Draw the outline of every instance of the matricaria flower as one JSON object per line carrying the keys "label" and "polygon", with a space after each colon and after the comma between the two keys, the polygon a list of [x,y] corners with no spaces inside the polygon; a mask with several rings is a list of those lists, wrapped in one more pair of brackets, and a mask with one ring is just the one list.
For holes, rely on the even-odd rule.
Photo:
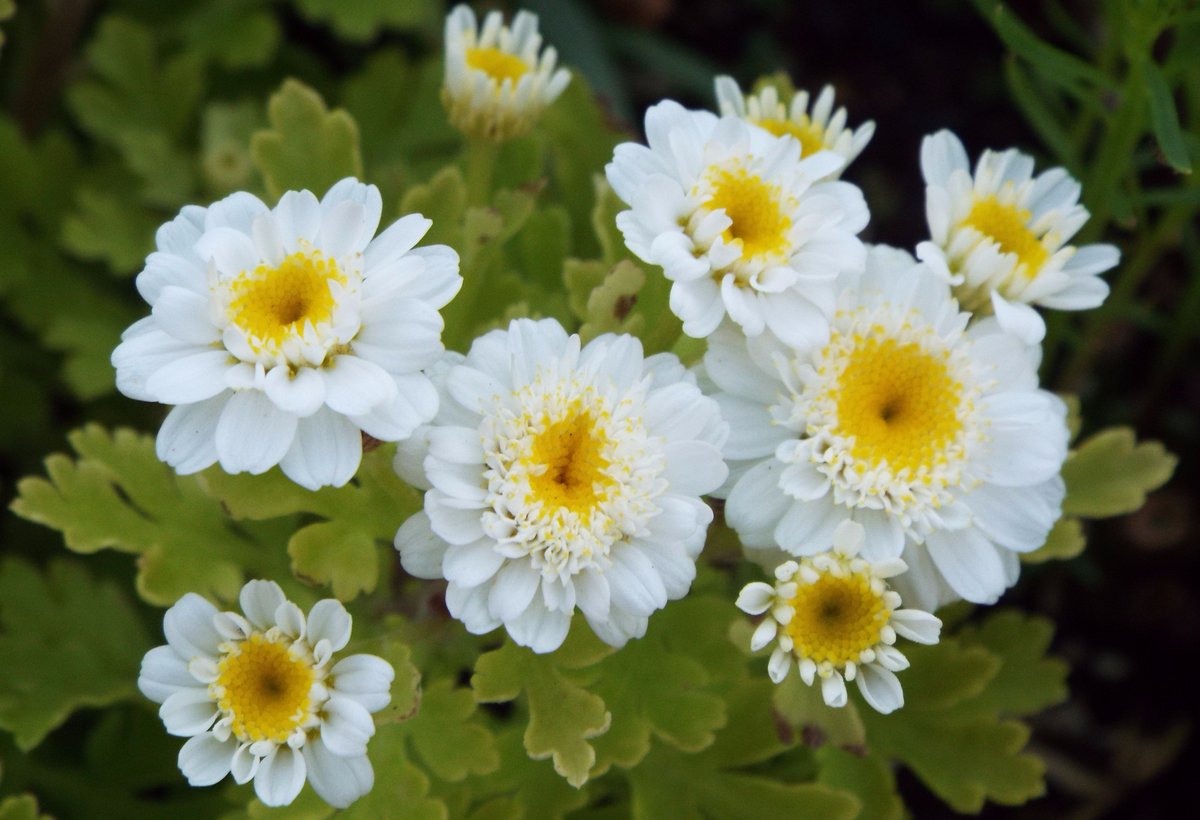
{"label": "matricaria flower", "polygon": [[1030,304],[1065,310],[1081,310],[1100,306],[1110,290],[1099,275],[1119,263],[1119,249],[1105,243],[1077,247],[1068,243],[1088,220],[1088,211],[1079,203],[1080,185],[1064,169],[1056,167],[1033,177],[1034,159],[1012,148],[1003,152],[983,151],[972,175],[964,146],[954,134],[945,130],[925,138],[921,147],[921,165],[926,184],[926,211],[932,240],[918,245],[918,256],[954,283],[954,292],[965,310],[989,312],[994,310],[1001,323],[1033,344],[1044,336],[1044,323]]}
{"label": "matricaria flower", "polygon": [[835,93],[832,86],[824,86],[809,111],[809,93],[803,90],[796,91],[785,104],[774,85],[767,85],[759,93],[745,96],[733,77],[719,75],[714,82],[720,115],[741,118],[777,136],[789,135],[800,141],[802,157],[807,157],[824,150],[832,151],[843,158],[845,165],[829,175],[835,178],[861,153],[873,136],[875,128],[873,121],[865,122],[856,129],[846,128],[847,114],[845,107],[833,110]]}
{"label": "matricaria flower", "polygon": [[423,370],[443,354],[441,309],[461,287],[456,251],[441,245],[413,248],[432,223],[418,214],[405,216],[375,238],[382,207],[378,189],[349,178],[334,185],[321,201],[308,191],[286,193],[273,210],[249,193],[236,193],[207,208],[189,206],[157,232],[157,248],[136,280],[139,292],[152,308],[152,314],[129,327],[112,356],[120,391],[131,398],[174,405],[158,434],[157,455],[182,474],[195,473],[218,461],[227,473],[261,473],[278,464],[292,480],[312,490],[324,485],[342,486],[355,474],[361,458],[361,431],[384,441],[401,440],[436,413],[437,394]]}
{"label": "matricaria flower", "polygon": [[408,519],[395,536],[403,567],[416,577],[448,579],[447,607],[472,633],[483,634],[503,624],[514,640],[539,652],[549,652],[561,645],[577,606],[599,638],[616,647],[644,634],[650,614],[687,593],[713,512],[699,497],[721,485],[728,473],[719,451],[729,431],[714,401],[702,395],[693,378],[671,353],[644,358],[640,341],[630,336],[601,335],[583,347],[554,320],[517,320],[476,340],[465,359],[451,355],[435,377],[443,394],[435,425],[400,447],[396,469],[412,481],[428,480],[424,511]]}
{"label": "matricaria flower", "polygon": [[669,100],[651,107],[646,115],[647,146],[631,143],[619,145],[605,172],[615,192],[630,208],[616,217],[628,248],[648,263],[662,266],[671,282],[670,309],[683,320],[683,332],[700,339],[712,333],[727,314],[749,335],[757,336],[767,329],[791,344],[813,343],[836,299],[835,279],[840,272],[860,270],[866,253],[857,235],[867,224],[868,212],[860,190],[847,182],[821,180],[842,168],[843,158],[828,150],[801,159],[800,142],[789,136],[777,137],[738,118],[687,110]]}
{"label": "matricaria flower", "polygon": [[333,663],[333,655],[347,645],[351,632],[351,617],[337,600],[325,599],[314,605],[306,618],[273,581],[249,581],[240,592],[242,613],[221,612],[200,596],[188,593],[167,611],[163,622],[168,645],[153,648],[143,659],[138,685],[144,696],[162,705],[159,712],[169,734],[189,738],[179,752],[179,767],[192,786],[209,786],[231,773],[239,785],[253,780],[257,797],[268,806],[290,805],[307,780],[322,799],[336,807],[346,807],[371,790],[375,776],[365,748],[376,730],[371,715],[388,705],[394,670],[389,663],[373,655],[355,654]]}
{"label": "matricaria flower", "polygon": [[500,141],[523,135],[531,129],[541,114],[562,92],[569,83],[570,75],[566,68],[555,69],[557,55],[553,46],[542,49],[537,16],[527,11],[517,12],[511,28],[505,26],[500,11],[492,11],[485,18],[481,30],[472,9],[465,5],[458,5],[447,16],[445,26],[445,79],[442,96],[452,124],[467,135]]}
{"label": "matricaria flower", "polygon": [[1033,351],[990,318],[967,326],[970,315],[959,311],[945,282],[900,250],[878,247],[870,251],[866,273],[846,289],[823,341],[806,348],[789,348],[768,337],[746,340],[734,331],[712,336],[703,367],[721,392],[715,395],[733,431],[725,451],[732,470],[725,516],[750,550],[778,547],[801,556],[827,542],[840,522],[850,518],[866,527],[866,556],[873,561],[904,557],[912,570],[904,577],[905,595],[926,610],[955,597],[990,604],[1017,579],[1017,554],[1040,547],[1060,513],[1065,488],[1059,473],[1068,448],[1064,404],[1038,386]]}
{"label": "matricaria flower", "polygon": [[904,704],[902,686],[894,673],[910,666],[906,657],[893,646],[898,635],[923,644],[938,643],[942,623],[937,617],[917,609],[900,609],[901,596],[888,588],[886,580],[907,570],[904,562],[896,558],[873,563],[858,556],[865,538],[862,526],[845,520],[832,532],[832,549],[797,561],[786,561],[775,570],[776,583],[753,582],[741,590],[736,606],[751,615],[767,613],[752,636],[751,647],[754,652],[776,642],[767,666],[772,682],[781,683],[795,664],[804,683],[811,686],[818,677],[826,705],[842,708],[847,702],[846,682],[854,680],[869,706],[886,715]]}

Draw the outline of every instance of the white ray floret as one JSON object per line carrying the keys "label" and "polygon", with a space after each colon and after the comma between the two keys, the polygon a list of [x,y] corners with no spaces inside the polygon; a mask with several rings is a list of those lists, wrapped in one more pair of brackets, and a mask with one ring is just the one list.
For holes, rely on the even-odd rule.
{"label": "white ray floret", "polygon": [[774,85],[768,85],[756,94],[745,95],[732,76],[718,76],[714,82],[719,114],[743,119],[777,136],[789,135],[800,141],[802,157],[807,157],[826,149],[841,156],[845,164],[837,170],[830,173],[830,178],[837,178],[863,150],[872,138],[875,128],[873,121],[867,121],[855,129],[846,127],[848,117],[845,107],[834,109],[835,92],[832,86],[826,85],[810,106],[810,96],[806,90],[795,91],[786,102]]}
{"label": "white ray floret", "polygon": [[220,611],[199,595],[188,593],[166,612],[163,625],[168,643],[151,650],[143,660],[138,685],[144,696],[162,705],[159,712],[169,734],[189,738],[179,753],[179,767],[192,786],[211,786],[231,774],[239,785],[253,781],[256,794],[266,806],[289,805],[308,781],[323,800],[338,808],[346,807],[371,790],[375,776],[365,748],[376,730],[371,715],[388,705],[394,670],[389,663],[373,655],[354,654],[335,661],[334,654],[345,647],[351,635],[351,618],[339,601],[330,598],[316,603],[306,617],[273,581],[249,581],[240,592],[241,613]]}
{"label": "white ray floret", "polygon": [[545,653],[561,645],[577,606],[599,638],[616,647],[644,633],[651,613],[687,593],[713,512],[699,497],[721,485],[728,472],[719,452],[729,431],[714,401],[702,395],[693,378],[671,353],[643,358],[640,341],[630,336],[604,335],[583,346],[554,320],[515,320],[507,330],[494,331],[476,340],[465,358],[450,354],[435,374],[443,404],[433,425],[397,450],[397,471],[427,487],[424,510],[402,525],[395,539],[404,569],[419,577],[448,579],[447,608],[473,632],[481,634],[503,625],[517,643]]}
{"label": "white ray floret", "polygon": [[335,184],[320,201],[309,191],[287,192],[273,209],[248,193],[236,193],[207,208],[189,206],[157,232],[157,248],[136,280],[139,291],[153,312],[129,328],[112,355],[120,391],[131,398],[174,405],[158,434],[157,455],[182,474],[194,473],[219,461],[224,471],[261,473],[278,464],[291,479],[308,488],[347,483],[362,459],[361,432],[386,441],[401,440],[436,413],[437,393],[423,371],[443,354],[441,309],[461,287],[457,253],[444,245],[413,248],[432,223],[418,214],[406,216],[375,237],[382,207],[378,189],[349,178]]}
{"label": "white ray floret", "polygon": [[755,582],[743,587],[736,606],[751,615],[765,615],[752,636],[751,648],[754,652],[774,643],[767,670],[773,682],[781,683],[794,665],[807,686],[819,679],[825,704],[842,708],[848,701],[846,683],[854,680],[867,703],[881,713],[889,713],[904,705],[903,691],[895,672],[908,668],[908,660],[894,645],[898,635],[923,644],[938,643],[942,623],[937,617],[918,609],[901,609],[901,596],[889,588],[886,580],[906,571],[906,563],[896,558],[871,563],[860,556],[864,541],[864,527],[852,521],[844,521],[831,533],[832,547],[798,561],[788,560],[776,568],[774,584]]}
{"label": "white ray floret", "polygon": [[453,125],[468,135],[495,140],[510,139],[527,133],[547,107],[558,97],[569,83],[570,75],[565,68],[556,68],[557,55],[553,46],[542,49],[537,16],[527,11],[517,12],[511,27],[504,25],[500,11],[489,12],[480,27],[473,11],[467,5],[458,5],[447,15],[445,26],[445,78],[442,95]]}
{"label": "white ray floret", "polygon": [[838,274],[861,270],[866,252],[857,235],[867,224],[868,212],[860,190],[847,182],[825,180],[843,166],[843,158],[829,150],[802,158],[800,143],[790,136],[777,137],[739,118],[687,110],[669,100],[653,106],[646,114],[647,146],[631,143],[619,145],[605,172],[615,192],[630,207],[616,217],[628,248],[645,262],[661,266],[671,284],[670,309],[683,320],[683,332],[696,338],[708,337],[727,315],[752,337],[768,330],[791,344],[808,344],[823,333],[825,320],[835,304]]}
{"label": "white ray floret", "polygon": [[992,603],[1018,577],[1018,553],[1039,548],[1060,514],[1065,489],[1059,473],[1066,454],[1065,405],[1053,395],[1038,388],[1034,362],[1039,354],[990,318],[968,325],[969,315],[960,312],[945,282],[904,252],[878,246],[870,251],[866,273],[844,291],[826,339],[806,348],[788,347],[766,337],[748,340],[726,329],[712,337],[703,368],[718,388],[716,398],[733,431],[726,449],[732,475],[722,493],[727,494],[726,517],[750,551],[777,548],[798,556],[827,542],[840,522],[850,518],[867,528],[867,556],[874,561],[903,557],[913,569],[899,581],[908,598],[925,610],[959,597],[978,603]]}
{"label": "white ray floret", "polygon": [[1015,150],[983,151],[972,174],[964,146],[953,133],[944,130],[925,138],[921,147],[921,165],[926,184],[926,207],[931,239],[918,245],[918,256],[954,284],[954,292],[965,310],[994,314],[1008,328],[1032,343],[1040,342],[1045,330],[1043,320],[1030,305],[1066,310],[1082,310],[1100,306],[1110,289],[1099,275],[1119,263],[1119,250],[1110,244],[1071,245],[1071,240],[1087,221],[1089,213],[1079,202],[1081,187],[1063,168],[1053,168],[1034,176],[1034,158]]}

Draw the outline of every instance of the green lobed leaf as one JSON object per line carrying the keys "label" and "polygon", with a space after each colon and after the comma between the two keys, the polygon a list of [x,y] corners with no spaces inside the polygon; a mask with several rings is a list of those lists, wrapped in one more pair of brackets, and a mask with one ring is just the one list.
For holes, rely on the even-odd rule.
{"label": "green lobed leaf", "polygon": [[317,92],[295,79],[288,79],[268,101],[268,117],[272,128],[254,133],[251,144],[251,151],[255,164],[262,175],[269,195],[278,199],[285,191],[307,189],[320,197],[334,183],[347,176],[362,177],[363,172],[358,130],[353,118],[343,109],[329,111]]}
{"label": "green lobed leaf", "polygon": [[771,699],[775,712],[797,737],[810,738],[813,745],[831,744],[835,746],[862,749],[866,743],[865,730],[856,703],[852,702],[841,708],[833,708],[825,704],[819,686],[807,686],[795,673],[790,675],[772,689]]}
{"label": "green lobed leaf", "polygon": [[154,249],[154,234],[161,221],[158,215],[136,206],[130,207],[117,194],[85,187],[78,191],[75,210],[63,221],[61,240],[63,247],[72,254],[83,259],[104,262],[112,272],[128,276],[139,270],[145,257]]}
{"label": "green lobed leaf", "polygon": [[589,801],[588,787],[578,788],[571,785],[559,775],[549,761],[532,759],[526,752],[521,730],[515,727],[498,735],[496,741],[499,757],[499,767],[494,773],[471,779],[472,791],[481,802],[469,816],[474,820],[559,820],[569,813],[586,805]]}
{"label": "green lobed leaf", "polygon": [[1159,68],[1153,61],[1148,59],[1144,66],[1152,126],[1155,137],[1166,161],[1173,169],[1182,174],[1191,174],[1192,168],[1172,90]]}
{"label": "green lobed leaf", "polygon": [[20,480],[11,509],[19,516],[62,532],[67,548],[84,554],[110,549],[138,555],[136,584],[139,594],[148,602],[166,606],[190,591],[225,600],[237,598],[247,568],[266,577],[281,575],[274,553],[256,542],[246,531],[232,530],[218,501],[206,495],[196,477],[177,476],[155,456],[154,439],[123,428],[112,433],[93,423],[67,436],[78,459],[56,453],[45,460],[48,478],[30,477]]}
{"label": "green lobed leaf", "polygon": [[[627,333],[640,336],[645,329],[644,315],[632,313],[638,299],[638,295],[647,279],[641,268],[627,260],[622,260],[604,274],[602,279],[589,290],[582,314],[583,323],[578,331],[584,343],[604,333]],[[564,270],[564,276],[569,284],[569,288],[576,291],[588,287],[586,283],[594,279],[594,267],[600,263],[569,260]]]}
{"label": "green lobed leaf", "polygon": [[1121,515],[1138,510],[1145,501],[1146,494],[1160,487],[1170,479],[1178,459],[1156,441],[1137,443],[1134,430],[1127,427],[1116,427],[1101,431],[1080,444],[1069,454],[1061,472],[1068,488],[1062,514],[1092,518],[1103,518]]}
{"label": "green lobed leaf", "polygon": [[230,69],[254,68],[268,64],[274,56],[282,36],[273,14],[264,7],[266,0],[210,0],[196,6],[179,20],[179,27],[184,41],[191,51],[220,66]]}
{"label": "green lobed leaf", "polygon": [[329,24],[337,34],[347,39],[361,41],[369,40],[385,28],[404,29],[434,29],[440,17],[441,7],[435,0],[292,0],[300,14],[313,21]]}
{"label": "green lobed leaf", "polygon": [[529,757],[538,760],[552,757],[555,770],[572,785],[578,787],[584,784],[596,762],[596,751],[588,741],[609,731],[612,718],[603,699],[575,683],[564,674],[564,670],[589,666],[610,652],[586,629],[577,625],[559,650],[549,655],[538,655],[507,640],[501,648],[482,655],[477,661],[471,683],[477,702],[496,703],[512,701],[524,693],[528,704],[529,721],[522,740]]}
{"label": "green lobed leaf", "polygon": [[1080,519],[1072,517],[1065,517],[1058,520],[1050,532],[1044,545],[1036,550],[1019,555],[1024,563],[1040,563],[1051,560],[1066,560],[1077,556],[1082,553],[1086,545],[1086,539]]}
{"label": "green lobed leaf", "polygon": [[214,195],[221,196],[240,190],[259,190],[261,185],[250,150],[251,136],[265,124],[263,112],[258,103],[246,101],[239,103],[212,103],[204,110],[202,123],[200,164],[204,180]]}
{"label": "green lobed leaf", "polygon": [[462,780],[469,775],[483,775],[495,771],[500,763],[494,735],[482,724],[477,711],[477,706],[471,691],[464,688],[456,688],[452,680],[443,679],[424,687],[421,692],[419,708],[415,716],[404,723],[404,728],[417,755],[427,768],[440,779],[453,782]]}
{"label": "green lobed leaf", "polygon": [[1015,610],[993,611],[981,625],[965,627],[957,637],[964,645],[982,647],[1001,660],[1001,665],[984,690],[969,703],[973,710],[991,714],[1026,716],[1067,700],[1066,678],[1069,670],[1067,664],[1060,659],[1046,656],[1055,630],[1052,622],[1045,618],[1027,615]]}
{"label": "green lobed leaf", "polygon": [[54,560],[43,573],[21,559],[10,557],[0,562],[0,670],[0,727],[13,733],[18,748],[26,751],[36,746],[77,708],[104,706],[134,694],[141,657],[150,647],[150,641],[131,604],[114,584],[94,580],[84,569],[69,560]]}
{"label": "green lobed leaf", "polygon": [[[37,798],[30,794],[6,797],[0,804],[0,820],[40,820],[44,818],[49,819],[49,815],[44,815],[39,811]],[[0,19],[3,19],[3,4],[4,0],[0,0]],[[0,31],[0,45],[3,45],[3,35]]]}
{"label": "green lobed leaf", "polygon": [[902,820],[905,815],[905,807],[898,793],[894,775],[886,761],[873,754],[860,755],[828,744],[816,750],[815,755],[819,768],[818,783],[856,796],[861,801],[861,808],[857,817],[861,820]]}

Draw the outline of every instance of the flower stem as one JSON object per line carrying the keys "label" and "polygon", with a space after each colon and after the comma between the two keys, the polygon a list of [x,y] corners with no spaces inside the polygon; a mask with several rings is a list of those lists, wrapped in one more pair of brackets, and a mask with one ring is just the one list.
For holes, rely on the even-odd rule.
{"label": "flower stem", "polygon": [[468,137],[466,182],[467,186],[468,206],[483,206],[488,204],[490,200],[495,167],[500,143],[483,137]]}

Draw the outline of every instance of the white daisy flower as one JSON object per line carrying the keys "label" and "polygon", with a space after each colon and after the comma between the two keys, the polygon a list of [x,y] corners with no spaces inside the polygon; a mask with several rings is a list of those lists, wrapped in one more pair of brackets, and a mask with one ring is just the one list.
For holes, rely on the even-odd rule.
{"label": "white daisy flower", "polygon": [[157,247],[136,282],[153,313],[129,327],[112,355],[119,391],[132,398],[174,405],[158,434],[157,455],[181,474],[197,473],[218,461],[228,473],[261,473],[278,464],[294,482],[311,489],[345,484],[357,471],[362,452],[360,431],[387,442],[402,439],[436,414],[437,394],[423,370],[443,354],[441,309],[461,287],[457,253],[444,245],[413,248],[432,223],[418,214],[406,216],[373,239],[382,212],[379,189],[348,178],[334,185],[321,201],[308,191],[287,192],[273,210],[249,193],[236,193],[207,208],[189,206],[157,232]]}
{"label": "white daisy flower", "polygon": [[776,568],[774,585],[754,581],[742,589],[736,606],[751,615],[767,614],[753,634],[750,647],[755,652],[775,642],[767,672],[774,683],[783,682],[794,664],[806,686],[820,678],[823,698],[828,706],[840,708],[848,702],[846,682],[856,681],[860,692],[870,706],[885,715],[904,705],[903,691],[895,672],[908,668],[908,660],[894,645],[898,635],[923,644],[935,644],[939,640],[942,623],[937,617],[918,609],[901,609],[901,596],[888,588],[886,581],[908,569],[902,560],[891,559],[873,563],[858,556],[864,542],[864,527],[851,521],[844,521],[832,532],[832,549],[797,561],[788,560]]}
{"label": "white daisy flower", "polygon": [[505,26],[500,11],[489,12],[480,28],[471,7],[459,4],[447,16],[445,26],[445,79],[442,96],[452,124],[468,135],[500,141],[523,135],[531,129],[541,114],[562,92],[569,83],[570,73],[564,68],[555,69],[557,54],[553,46],[542,49],[537,16],[527,11],[517,12],[511,27]]}
{"label": "white daisy flower", "polygon": [[617,647],[644,634],[650,614],[687,593],[713,512],[699,497],[719,487],[728,473],[720,449],[729,431],[714,401],[702,395],[693,378],[671,353],[643,358],[641,343],[631,336],[604,335],[583,346],[554,320],[517,320],[476,340],[465,359],[451,354],[439,382],[443,401],[435,425],[397,450],[397,470],[402,475],[428,478],[424,509],[399,529],[395,542],[405,569],[416,577],[448,579],[447,609],[473,633],[483,634],[503,624],[515,642],[539,652],[550,652],[562,643],[577,605],[599,638]]}
{"label": "white daisy flower", "polygon": [[839,522],[850,518],[866,528],[869,560],[904,557],[910,566],[911,599],[925,610],[956,596],[978,603],[991,603],[1017,579],[1017,554],[1040,547],[1060,513],[1065,488],[1059,473],[1068,448],[1064,404],[1038,386],[1033,351],[990,318],[967,326],[970,315],[959,311],[945,282],[900,250],[873,247],[864,276],[845,291],[824,340],[808,348],[789,348],[768,337],[746,340],[734,331],[713,336],[703,364],[732,432],[725,451],[733,472],[727,486],[726,518],[750,550],[778,547],[797,556],[827,544]]}
{"label": "white daisy flower", "polygon": [[1053,168],[1034,177],[1034,158],[1013,149],[1001,152],[983,151],[972,175],[964,146],[954,134],[945,130],[925,138],[921,147],[921,165],[926,184],[926,211],[932,240],[918,245],[918,256],[949,279],[964,310],[995,313],[1001,323],[1033,344],[1044,336],[1044,322],[1029,304],[1070,311],[1099,307],[1110,290],[1099,275],[1119,263],[1119,249],[1109,244],[1094,244],[1077,247],[1068,243],[1090,217],[1088,211],[1078,203],[1081,187],[1063,168]]}
{"label": "white daisy flower", "polygon": [[808,91],[797,90],[785,104],[774,85],[767,85],[759,93],[746,96],[732,77],[719,75],[714,82],[720,115],[743,119],[777,136],[789,135],[800,141],[802,158],[826,149],[843,157],[844,165],[829,175],[835,179],[862,151],[872,138],[875,128],[873,121],[865,122],[856,129],[846,128],[847,112],[843,106],[834,111],[835,90],[829,84],[823,88],[810,109]]}
{"label": "white daisy flower", "polygon": [[351,618],[340,602],[330,598],[316,603],[306,618],[273,581],[249,581],[239,594],[242,613],[220,612],[202,597],[189,592],[167,611],[163,625],[168,644],[154,648],[144,657],[137,686],[147,698],[162,705],[158,712],[170,734],[189,738],[179,752],[179,767],[192,786],[211,786],[231,774],[239,785],[253,780],[257,797],[268,806],[288,805],[295,799],[307,779],[321,798],[335,807],[346,807],[371,790],[375,776],[365,748],[376,730],[371,715],[388,705],[394,670],[386,661],[373,655],[355,654],[333,663],[334,654],[345,647],[351,635]]}
{"label": "white daisy flower", "polygon": [[813,343],[835,303],[837,274],[861,269],[866,253],[857,235],[867,224],[868,212],[860,190],[847,182],[819,181],[842,168],[843,158],[828,150],[801,159],[800,142],[790,137],[777,137],[740,119],[687,110],[669,100],[651,107],[646,116],[647,146],[631,143],[619,145],[605,172],[616,194],[631,207],[616,217],[629,249],[646,262],[661,266],[671,282],[670,307],[683,321],[683,332],[700,339],[712,333],[727,314],[751,337],[767,329],[792,345]]}

